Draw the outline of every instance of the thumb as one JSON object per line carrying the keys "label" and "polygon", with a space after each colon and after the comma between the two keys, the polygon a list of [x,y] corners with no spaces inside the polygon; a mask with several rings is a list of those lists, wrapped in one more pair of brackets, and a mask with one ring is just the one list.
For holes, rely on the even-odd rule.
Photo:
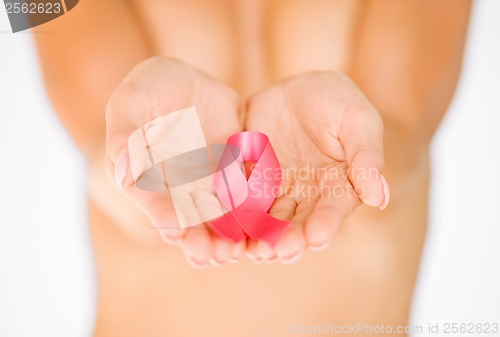
{"label": "thumb", "polygon": [[105,162],[105,169],[108,177],[114,186],[120,189],[125,190],[133,185],[135,181],[132,175],[132,171],[130,166],[130,162],[129,155],[127,150],[122,150],[118,155],[114,163],[109,156],[110,155],[106,155]]}
{"label": "thumb", "polygon": [[365,204],[379,207],[382,211],[387,206],[390,196],[389,188],[386,180],[381,173],[384,164],[383,145],[383,122],[379,114],[373,107],[367,105],[360,107],[359,106],[345,114],[339,132],[340,139],[344,147],[345,152],[348,165],[348,176],[358,196]]}
{"label": "thumb", "polygon": [[129,155],[129,149],[128,145],[129,137],[142,125],[148,121],[150,106],[149,94],[142,88],[138,86],[128,85],[124,85],[113,92],[108,102],[106,113],[106,145],[108,158],[107,165],[108,174],[116,183],[121,188],[129,186],[133,184]]}

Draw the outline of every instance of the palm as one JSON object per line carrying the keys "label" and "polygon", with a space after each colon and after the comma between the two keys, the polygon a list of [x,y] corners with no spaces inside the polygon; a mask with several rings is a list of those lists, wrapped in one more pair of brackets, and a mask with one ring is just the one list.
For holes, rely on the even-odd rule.
{"label": "palm", "polygon": [[[127,141],[132,132],[148,122],[172,112],[192,106],[196,107],[206,142],[211,144],[218,143],[224,144],[229,136],[241,130],[238,117],[239,99],[235,91],[205,76],[194,69],[178,61],[160,58],[155,58],[138,65],[109,99],[107,114],[108,138],[108,152],[111,158],[117,158],[118,154],[127,147]],[[177,217],[168,193],[144,191],[136,187],[130,175],[122,185],[123,190],[134,203],[148,215],[154,225],[168,242],[176,241],[181,246],[189,261],[198,267],[205,266],[210,258],[222,262],[232,257],[240,257],[245,249],[244,244],[237,245],[217,237],[204,224],[183,230],[176,229]],[[180,145],[192,136],[188,130],[175,140]],[[154,141],[148,138],[150,147],[154,147]]]}
{"label": "palm", "polygon": [[349,152],[344,149],[342,135],[350,131],[343,122],[349,119],[350,108],[357,93],[340,79],[330,75],[318,75],[314,74],[300,77],[272,87],[256,95],[250,102],[246,125],[247,129],[266,133],[269,137],[282,166],[283,176],[282,192],[271,208],[270,213],[277,217],[290,220],[294,226],[285,234],[274,251],[263,242],[253,242],[249,246],[252,255],[258,259],[280,259],[284,261],[294,261],[306,247],[318,248],[326,245],[342,220],[354,211],[361,203],[348,175],[349,165]]}

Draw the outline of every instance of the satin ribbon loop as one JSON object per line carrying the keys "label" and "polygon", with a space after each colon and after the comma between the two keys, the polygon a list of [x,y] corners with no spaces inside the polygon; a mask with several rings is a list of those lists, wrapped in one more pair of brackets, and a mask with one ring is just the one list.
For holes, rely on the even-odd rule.
{"label": "satin ribbon loop", "polygon": [[[177,224],[172,224],[172,228],[186,228],[206,223],[219,235],[237,242],[249,237],[258,240],[266,240],[271,246],[275,246],[283,232],[290,227],[290,223],[270,216],[268,212],[281,187],[282,175],[280,164],[267,136],[258,132],[242,132],[232,135],[225,144],[207,144],[199,117],[195,107],[189,107],[184,109],[168,113],[148,122],[133,132],[128,140],[128,146],[131,169],[137,188],[159,194],[142,195],[142,197],[171,203],[176,214]],[[245,173],[244,163],[255,163],[248,179]]]}
{"label": "satin ribbon loop", "polygon": [[[274,248],[283,232],[290,228],[290,222],[274,218],[267,213],[270,207],[277,196],[282,180],[282,172],[276,155],[266,135],[258,132],[241,132],[231,136],[227,142],[228,150],[223,153],[214,181],[215,190],[223,205],[229,210],[228,214],[209,222],[209,226],[219,235],[231,239],[236,242],[240,241],[248,237],[258,240],[264,240]],[[244,173],[238,167],[245,162],[256,162],[247,181]],[[231,147],[236,147],[240,150],[237,157]],[[228,164],[230,162],[235,165]]]}

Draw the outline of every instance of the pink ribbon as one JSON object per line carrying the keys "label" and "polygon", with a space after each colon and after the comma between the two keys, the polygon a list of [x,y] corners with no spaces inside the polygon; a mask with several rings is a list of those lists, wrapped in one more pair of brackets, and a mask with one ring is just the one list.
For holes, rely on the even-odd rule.
{"label": "pink ribbon", "polygon": [[[226,214],[208,223],[211,229],[218,235],[238,242],[248,237],[258,240],[264,240],[274,248],[283,232],[287,230],[291,225],[289,221],[284,221],[273,217],[268,214],[269,209],[276,197],[282,181],[282,171],[276,155],[266,135],[256,132],[241,132],[231,136],[228,141],[214,178],[215,191],[224,206],[230,211]],[[245,162],[256,162],[248,180],[239,167]],[[233,151],[236,147],[240,151]]]}

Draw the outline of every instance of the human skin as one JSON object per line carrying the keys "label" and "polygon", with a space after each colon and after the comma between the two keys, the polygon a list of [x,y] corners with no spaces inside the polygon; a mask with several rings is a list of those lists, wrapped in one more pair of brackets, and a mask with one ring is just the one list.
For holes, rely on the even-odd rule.
{"label": "human skin", "polygon": [[[428,146],[433,133],[446,109],[458,78],[470,4],[466,1],[409,1],[345,2],[341,1],[209,2],[102,2],[86,0],[68,14],[37,29],[55,32],[35,34],[48,92],[61,119],[88,160],[90,169],[89,201],[90,223],[97,261],[99,293],[98,312],[95,335],[145,336],[156,335],[198,336],[202,334],[252,336],[258,335],[287,336],[293,322],[301,325],[325,322],[406,325],[420,254],[425,235],[429,173]],[[269,111],[267,101],[276,102],[287,98],[273,92],[275,88],[311,75],[311,71],[351,78],[381,117],[384,125],[384,174],[391,187],[391,202],[384,212],[375,207],[361,206],[345,220],[327,228],[332,238],[331,246],[320,252],[307,252],[293,264],[257,264],[246,258],[220,268],[209,268],[201,272],[188,265],[182,257],[184,250],[164,242],[151,227],[151,220],[112,185],[106,173],[105,108],[111,94],[137,64],[154,55],[174,57],[206,74],[237,93],[224,94],[230,107],[255,102],[238,110],[239,126],[274,134],[262,111]],[[256,262],[271,258],[273,253],[250,242],[246,249]],[[271,136],[279,157],[283,149],[278,136]],[[274,114],[286,112],[276,108]],[[235,255],[243,255],[240,247]]]}
{"label": "human skin", "polygon": [[[151,221],[168,243],[176,243],[182,248],[188,260],[194,267],[203,268],[211,262],[219,266],[230,260],[235,262],[245,250],[253,259],[289,263],[298,260],[306,247],[317,250],[326,248],[340,223],[362,203],[384,209],[389,201],[389,188],[380,171],[383,165],[383,126],[381,117],[352,82],[347,77],[335,72],[311,72],[277,84],[249,98],[241,114],[237,93],[207,77],[181,61],[158,57],[143,61],[128,75],[111,96],[106,109],[107,133],[107,163],[108,173],[130,200],[148,215]],[[292,226],[281,238],[275,247],[270,247],[266,241],[249,240],[236,243],[221,238],[210,231],[207,224],[175,231],[176,216],[168,193],[155,193],[138,189],[132,177],[128,138],[139,127],[154,119],[187,106],[196,106],[207,143],[213,144],[223,143],[233,134],[241,130],[238,120],[239,114],[247,115],[242,129],[264,132],[274,145],[283,170],[282,193],[270,208],[270,215],[291,222]],[[305,177],[295,175],[300,169],[309,171]]]}

